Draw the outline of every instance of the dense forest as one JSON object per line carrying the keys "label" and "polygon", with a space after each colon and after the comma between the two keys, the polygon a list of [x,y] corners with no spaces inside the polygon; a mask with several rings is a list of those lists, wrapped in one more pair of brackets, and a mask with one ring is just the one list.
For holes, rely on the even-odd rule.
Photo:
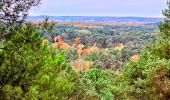
{"label": "dense forest", "polygon": [[[52,46],[58,50],[65,50],[65,56],[67,61],[71,63],[72,67],[78,70],[83,70],[83,68],[88,69],[91,67],[95,68],[110,69],[118,70],[122,68],[123,64],[127,61],[132,57],[133,61],[139,59],[139,55],[143,48],[144,48],[144,44],[148,45],[149,44],[154,43],[156,39],[156,35],[159,33],[157,24],[143,24],[139,25],[137,24],[131,25],[128,23],[124,25],[117,24],[115,25],[108,25],[107,23],[103,24],[93,23],[88,22],[84,23],[80,22],[62,22],[64,23],[58,22],[60,23],[52,22],[56,24],[53,26],[53,30],[50,32],[43,32],[44,42],[45,42],[49,45]],[[78,64],[82,63],[82,65]]]}
{"label": "dense forest", "polygon": [[163,22],[155,24],[147,24],[137,25],[131,24],[123,25],[117,24],[77,22],[56,22],[48,21],[48,17],[44,21],[34,22],[30,22],[26,20],[29,10],[40,3],[40,0],[4,0],[0,2],[0,94],[0,99],[3,100],[168,100],[170,96],[170,22],[169,18],[170,14],[170,3],[167,1],[167,8],[163,12],[165,19]]}

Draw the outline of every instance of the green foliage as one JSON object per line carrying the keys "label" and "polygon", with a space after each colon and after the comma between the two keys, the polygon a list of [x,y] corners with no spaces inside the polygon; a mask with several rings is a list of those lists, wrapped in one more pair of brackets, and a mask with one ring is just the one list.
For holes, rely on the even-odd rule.
{"label": "green foliage", "polygon": [[[125,90],[127,94],[128,97],[133,97],[133,99],[148,100],[152,99],[153,100],[166,100],[170,98],[170,52],[170,48],[169,35],[170,37],[169,31],[170,33],[169,26],[169,21],[165,20],[165,22],[162,22],[159,27],[161,32],[157,38],[156,43],[153,44],[147,47],[145,52],[142,53],[140,60],[136,62],[132,61],[128,62],[125,66],[123,70],[123,82],[124,82],[127,84],[125,88],[129,90]],[[169,9],[166,9],[164,13],[167,17],[168,19],[169,17]]]}
{"label": "green foliage", "polygon": [[0,91],[1,93],[0,98],[6,100],[18,100],[21,99],[19,100],[23,99],[23,92],[21,88],[22,87],[14,87],[10,85],[6,85],[2,87],[1,86]]}
{"label": "green foliage", "polygon": [[78,59],[77,50],[76,49],[72,49],[68,51],[65,51],[65,58],[68,60],[66,61],[72,62],[70,61]]}
{"label": "green foliage", "polygon": [[[170,52],[169,31],[170,33],[169,26],[169,21],[164,20],[166,21],[160,24],[160,28],[161,34],[159,34],[155,43],[151,45],[148,45],[145,50],[140,56],[140,60],[138,61],[128,61],[124,66],[124,67],[121,72],[116,73],[116,75],[112,70],[110,74],[107,70],[93,69],[87,72],[81,73],[79,77],[81,78],[78,82],[79,86],[77,90],[79,94],[74,94],[76,95],[78,99],[90,99],[94,100],[94,99],[98,100],[102,99],[106,100],[115,99],[122,100],[120,99],[141,100],[166,100],[170,98],[170,59]],[[85,58],[91,60],[101,59],[102,57],[102,53],[93,53],[88,57]],[[126,48],[127,50],[123,51],[125,56],[126,55],[126,51],[130,49]],[[169,13],[169,9],[165,12]]]}
{"label": "green foliage", "polygon": [[[57,51],[53,48],[43,44],[42,41],[42,37],[40,32],[37,28],[41,29],[29,23],[23,23],[27,15],[29,9],[33,6],[39,5],[40,0],[15,0],[13,1],[4,1],[0,2],[0,11],[2,15],[0,18],[0,29],[1,33],[0,38],[0,93],[1,91],[0,98],[2,100],[37,100],[41,99],[46,100],[58,100],[67,99],[74,89],[74,85],[73,81],[76,76],[76,74],[67,63],[64,57],[64,51]],[[53,27],[53,22],[52,24],[48,24],[46,19],[42,24],[41,30],[46,31],[52,31]]]}
{"label": "green foliage", "polygon": [[88,61],[93,61],[94,62],[93,67],[97,68],[101,68],[104,67],[104,63],[103,58],[107,56],[104,56],[103,52],[99,51],[100,52],[93,52],[89,55],[85,56],[82,56]]}
{"label": "green foliage", "polygon": [[154,99],[158,100],[161,99],[165,99],[169,98],[169,89],[170,91],[169,82],[170,82],[169,77],[169,73],[170,69],[169,64],[170,66],[169,60],[163,59],[151,54],[150,52],[146,52],[141,56],[141,60],[138,62],[134,62],[132,61],[128,63],[127,64],[124,69],[123,72],[124,82],[127,83],[127,87],[129,95],[129,96],[133,96],[134,98],[138,99],[142,98],[142,100],[149,99]]}
{"label": "green foliage", "polygon": [[42,40],[40,36],[38,34],[36,27],[35,27],[30,24],[27,24],[14,29],[9,30],[9,35],[11,37],[7,40],[3,42],[3,50],[1,50],[0,55],[2,56],[3,60],[2,64],[0,67],[0,91],[2,91],[0,95],[1,99],[16,99],[20,98],[24,99],[60,99],[60,100],[68,97],[68,95],[72,92],[74,88],[74,83],[73,85],[72,81],[74,78],[75,74],[69,66],[66,61],[64,57],[64,52],[56,52],[56,50],[52,48],[48,48],[48,46],[42,44]]}
{"label": "green foliage", "polygon": [[[94,28],[98,25],[92,24],[87,24],[91,26],[95,25],[94,26],[94,27],[79,27],[76,23],[74,26],[74,22],[71,22],[67,24],[62,24],[62,22],[55,25],[54,28],[53,32],[44,32],[44,36],[49,36],[49,34],[52,38],[56,36],[56,34],[59,34],[62,40],[74,48],[74,49],[69,50],[67,51],[66,49],[66,57],[69,62],[73,61],[74,60],[79,59],[79,57],[76,52],[78,52],[76,50],[78,46],[78,44],[74,45],[75,41],[74,42],[75,37],[80,37],[80,44],[86,46],[83,48],[95,46],[101,49],[99,52],[93,52],[89,55],[83,56],[85,60],[92,61],[94,62],[93,67],[106,69],[113,68],[110,66],[116,66],[116,68],[120,68],[121,69],[125,61],[126,62],[132,56],[136,54],[139,54],[143,49],[145,44],[150,44],[155,42],[155,36],[158,29],[158,28],[157,24],[153,24],[138,26],[134,26],[128,25],[130,26],[106,25],[102,25],[102,23],[98,29],[98,27]],[[117,53],[113,48],[118,46],[118,45],[123,43],[124,47],[121,51],[122,52]],[[86,30],[90,32],[92,34],[87,34],[81,30]],[[79,35],[78,31],[82,31],[83,32]],[[50,37],[49,41],[52,41]],[[103,49],[107,49],[106,51]],[[83,24],[83,25],[87,26],[84,24]]]}
{"label": "green foliage", "polygon": [[[4,32],[2,36],[1,34],[0,47],[0,99],[5,100],[67,100],[65,99],[74,100],[144,100],[168,100],[170,97],[170,35],[169,19],[159,24],[161,34],[160,34],[155,42],[153,34],[146,33],[145,35],[141,34],[144,30],[155,30],[153,26],[146,26],[151,28],[128,26],[123,26],[126,28],[122,30],[121,26],[110,27],[103,26],[103,29],[93,28],[86,28],[83,30],[87,30],[92,34],[85,34],[81,33],[79,37],[84,37],[88,38],[80,41],[88,46],[96,42],[96,46],[104,48],[109,47],[114,43],[118,44],[124,42],[126,45],[136,45],[132,48],[125,47],[121,52],[117,52],[112,49],[107,51],[107,49],[103,52],[93,52],[88,56],[84,56],[85,60],[95,61],[94,67],[102,67],[107,68],[118,61],[121,63],[127,60],[131,54],[140,52],[138,50],[131,52],[134,49],[139,49],[141,45],[145,40],[146,36],[150,43],[154,42],[156,43],[148,46],[140,56],[140,61],[127,61],[121,71],[104,70],[99,68],[93,68],[86,72],[76,73],[74,72],[67,62],[64,51],[59,51],[47,45],[42,43],[41,32],[47,33],[48,31],[52,33],[54,26],[53,22],[49,25],[46,19],[42,24],[42,27],[39,27],[39,31],[35,25],[23,23],[19,25],[15,23],[19,20],[14,15],[14,22],[11,24],[0,22],[0,31]],[[55,31],[69,33],[62,36],[69,35],[63,39],[68,40],[69,41],[77,35],[73,26],[64,25],[62,26],[57,26],[64,29]],[[164,15],[169,18],[170,5],[168,1],[168,8],[164,11]],[[140,32],[132,31],[132,34],[128,33],[128,35],[124,34],[122,36],[121,32],[123,33],[132,30],[140,30]],[[74,50],[66,53],[74,53],[69,57],[74,57],[75,52]],[[115,28],[119,29],[118,33],[110,30]],[[25,14],[30,7],[27,3]],[[0,13],[3,5],[0,2]],[[15,2],[21,3],[23,1],[20,0]],[[21,11],[17,12],[20,14],[25,13]],[[140,42],[134,42],[137,38]],[[76,28],[77,31],[81,29]]]}
{"label": "green foliage", "polygon": [[159,41],[157,41],[157,43],[153,45],[152,49],[151,47],[152,53],[156,56],[158,56],[162,58],[170,59],[170,43],[169,39],[163,39],[165,38],[161,36],[159,39]]}
{"label": "green foliage", "polygon": [[30,92],[32,97],[40,99],[60,99],[60,100],[68,97],[68,95],[72,92],[74,88],[74,83],[73,85],[72,81],[74,78],[75,73],[72,70],[67,64],[64,58],[64,56],[62,52],[57,54],[56,55],[54,50],[53,53],[47,54],[49,55],[44,58],[44,61],[46,61],[45,65],[40,69],[38,75],[37,73],[36,78],[33,82],[33,84],[30,88],[29,94]]}
{"label": "green foliage", "polygon": [[[70,21],[70,24],[65,24],[59,23],[54,26],[53,25],[54,29],[53,32],[50,33],[44,32],[45,37],[46,36],[50,34],[52,37],[56,35],[56,34],[60,34],[63,40],[68,43],[71,44],[73,44],[73,39],[77,36],[79,36],[81,39],[81,43],[88,46],[92,46],[92,45],[96,44],[97,47],[104,48],[110,48],[117,45],[119,43],[126,43],[126,45],[134,49],[136,49],[140,50],[142,45],[147,41],[147,42],[152,43],[155,41],[155,35],[158,29],[158,28],[157,24],[146,25],[142,26],[134,26],[128,25],[130,26],[108,25],[104,25],[100,24],[101,28],[95,28],[95,27],[99,25],[91,24],[89,23],[90,26],[94,26],[94,29],[93,27],[81,27],[74,25],[74,21],[72,24]],[[86,34],[86,31],[80,34],[76,31],[83,31],[81,30],[86,30],[92,34]],[[135,47],[133,46],[134,44],[135,46]]]}
{"label": "green foliage", "polygon": [[[75,91],[73,92],[74,96],[73,98],[76,100],[81,100],[79,99],[88,100],[86,99],[93,100],[113,100],[115,98],[118,88],[118,75],[117,73],[110,70],[103,70],[95,69],[91,69],[91,70],[87,72],[83,72],[79,74],[79,80],[76,82],[77,86]],[[117,88],[116,86],[117,84]]]}

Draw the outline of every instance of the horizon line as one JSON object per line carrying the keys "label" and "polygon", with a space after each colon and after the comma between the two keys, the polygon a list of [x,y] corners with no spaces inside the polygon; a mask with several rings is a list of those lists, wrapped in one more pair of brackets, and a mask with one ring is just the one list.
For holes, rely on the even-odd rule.
{"label": "horizon line", "polygon": [[104,16],[100,15],[27,15],[30,16],[41,16],[54,17],[133,17],[146,18],[166,18],[162,16],[156,16],[158,17],[152,16],[117,16],[103,15]]}

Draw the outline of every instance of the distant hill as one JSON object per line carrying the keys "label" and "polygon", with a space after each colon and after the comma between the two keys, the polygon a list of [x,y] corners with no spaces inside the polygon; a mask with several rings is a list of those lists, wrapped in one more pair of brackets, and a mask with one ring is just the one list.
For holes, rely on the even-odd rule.
{"label": "distant hill", "polygon": [[[49,20],[60,21],[80,21],[95,22],[135,22],[150,23],[157,23],[163,20],[163,18],[159,18],[155,17],[156,18],[152,17],[106,17],[102,16],[104,17],[88,16],[49,16],[48,15],[49,19]],[[42,20],[46,18],[47,16],[29,16],[27,19],[30,20]]]}

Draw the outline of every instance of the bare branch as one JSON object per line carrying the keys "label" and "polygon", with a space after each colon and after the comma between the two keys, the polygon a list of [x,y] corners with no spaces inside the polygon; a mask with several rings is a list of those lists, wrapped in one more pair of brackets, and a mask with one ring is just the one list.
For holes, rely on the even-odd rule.
{"label": "bare branch", "polygon": [[30,7],[37,6],[40,2],[40,0],[0,0],[0,19],[11,23],[22,23],[24,21],[28,14],[28,11],[32,8]]}

